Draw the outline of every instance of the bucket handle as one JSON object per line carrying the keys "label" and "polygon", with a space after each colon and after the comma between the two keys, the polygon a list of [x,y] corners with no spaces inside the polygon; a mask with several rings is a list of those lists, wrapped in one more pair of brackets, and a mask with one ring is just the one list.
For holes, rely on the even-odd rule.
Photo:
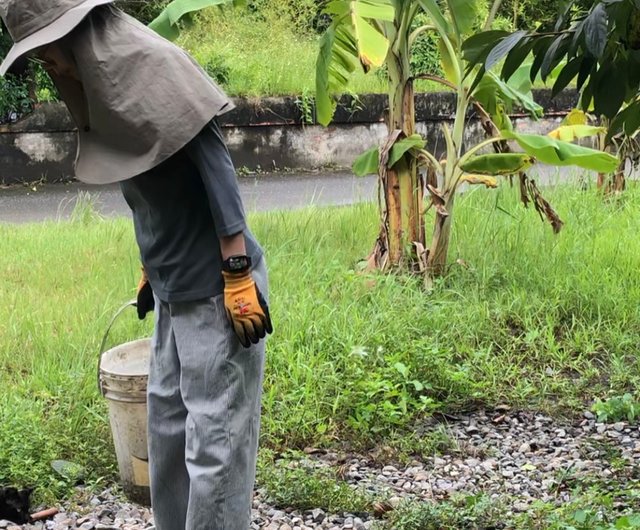
{"label": "bucket handle", "polygon": [[100,370],[102,355],[105,351],[105,347],[111,330],[116,321],[119,317],[127,308],[132,307],[137,307],[137,302],[135,299],[126,303],[121,307],[117,311],[112,318],[108,326],[101,342],[99,356],[98,354],[97,377],[97,383],[100,393],[104,398],[105,392],[103,388],[101,379],[100,374]]}

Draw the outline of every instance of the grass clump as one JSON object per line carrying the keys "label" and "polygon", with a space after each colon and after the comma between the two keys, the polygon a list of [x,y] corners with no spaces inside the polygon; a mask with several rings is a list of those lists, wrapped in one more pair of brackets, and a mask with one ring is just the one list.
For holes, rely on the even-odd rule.
{"label": "grass clump", "polygon": [[298,459],[281,459],[267,458],[266,452],[262,452],[257,477],[259,487],[263,489],[270,502],[282,508],[290,508],[302,511],[319,508],[329,513],[364,513],[373,511],[374,498],[363,490],[352,487],[336,476],[335,470],[324,467],[314,467],[311,463]]}
{"label": "grass clump", "polygon": [[561,504],[537,502],[533,503],[531,510],[527,513],[514,518],[514,528],[532,530],[612,530],[635,529],[640,528],[640,514],[637,510],[640,500],[640,490],[633,488],[629,488],[622,491],[610,485],[604,483],[579,491],[574,491],[573,500]]}
{"label": "grass clump", "polygon": [[506,509],[501,502],[491,499],[485,495],[476,495],[472,496],[461,496],[449,501],[429,502],[407,501],[402,503],[397,509],[390,512],[385,527],[400,530],[455,530],[498,529],[507,527],[504,522]]}

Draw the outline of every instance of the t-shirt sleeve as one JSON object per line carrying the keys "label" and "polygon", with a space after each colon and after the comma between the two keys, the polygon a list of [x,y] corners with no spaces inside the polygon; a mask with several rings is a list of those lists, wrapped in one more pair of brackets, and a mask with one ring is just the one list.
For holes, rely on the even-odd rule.
{"label": "t-shirt sleeve", "polygon": [[246,217],[238,185],[235,168],[223,139],[221,131],[215,119],[207,125],[198,135],[185,146],[185,152],[197,168],[204,183],[218,237],[225,237],[233,235],[246,230]]}

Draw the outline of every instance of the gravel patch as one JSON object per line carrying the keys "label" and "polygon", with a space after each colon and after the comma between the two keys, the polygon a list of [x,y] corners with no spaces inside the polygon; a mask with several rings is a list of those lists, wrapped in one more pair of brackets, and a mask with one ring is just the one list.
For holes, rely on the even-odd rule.
{"label": "gravel patch", "polygon": [[[640,486],[640,432],[637,426],[631,426],[626,423],[602,424],[588,411],[581,420],[572,424],[564,423],[541,414],[512,412],[505,406],[492,413],[478,413],[450,421],[445,425],[456,447],[449,454],[429,456],[402,466],[376,463],[370,456],[341,454],[333,452],[311,451],[302,465],[321,468],[331,468],[349,484],[374,496],[394,508],[405,499],[437,502],[458,494],[471,495],[482,493],[493,498],[508,498],[512,513],[528,511],[535,500],[559,504],[569,502],[574,484],[609,483],[619,490]],[[72,503],[60,508],[61,512],[48,521],[20,526],[0,520],[0,530],[141,530],[153,528],[153,515],[145,508],[128,503],[109,489],[99,495],[81,493]],[[319,508],[301,511],[269,504],[267,493],[259,489],[254,500],[251,529],[280,530],[363,530],[371,528],[375,522],[373,514],[330,514]]]}

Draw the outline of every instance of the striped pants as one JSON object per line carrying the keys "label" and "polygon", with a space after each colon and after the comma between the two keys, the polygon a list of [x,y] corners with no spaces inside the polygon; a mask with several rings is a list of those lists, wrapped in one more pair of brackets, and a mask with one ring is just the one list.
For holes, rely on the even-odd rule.
{"label": "striped pants", "polygon": [[[191,302],[166,303],[156,299],[155,321],[148,391],[148,437],[152,506],[157,530],[247,530],[250,525],[251,502],[254,485],[260,418],[265,342],[245,348],[240,344],[227,320],[222,295],[213,298]],[[268,290],[266,266],[263,258],[253,271],[254,279],[266,299]]]}

